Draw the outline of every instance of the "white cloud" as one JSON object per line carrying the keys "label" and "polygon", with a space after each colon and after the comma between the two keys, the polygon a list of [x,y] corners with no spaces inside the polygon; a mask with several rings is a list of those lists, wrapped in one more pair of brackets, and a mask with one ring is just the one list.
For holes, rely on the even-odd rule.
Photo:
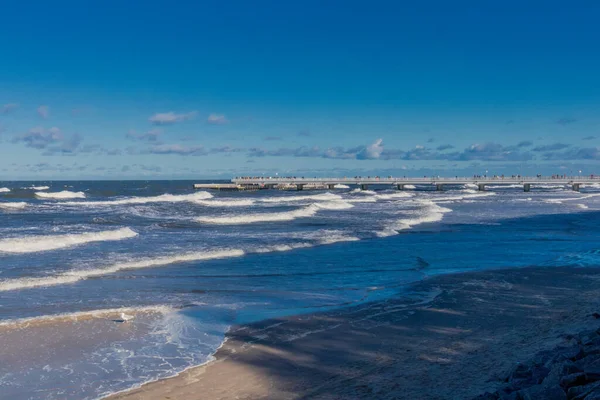
{"label": "white cloud", "polygon": [[379,159],[384,150],[383,145],[383,139],[377,139],[374,143],[368,146],[363,150],[359,152],[356,156],[357,159]]}
{"label": "white cloud", "polygon": [[49,107],[45,105],[42,105],[37,108],[37,112],[39,116],[45,119],[49,117],[50,113],[50,111]]}
{"label": "white cloud", "polygon": [[214,114],[215,113],[208,115],[207,123],[212,124],[218,124],[216,125],[222,124],[226,124],[229,122],[225,117],[224,115]]}
{"label": "white cloud", "polygon": [[158,113],[152,115],[149,119],[150,122],[156,125],[163,125],[172,124],[183,121],[190,120],[196,117],[197,113],[196,111],[192,111],[187,113],[181,113],[179,114],[174,112]]}
{"label": "white cloud", "polygon": [[0,109],[0,113],[5,114],[7,114],[15,110],[19,107],[19,104],[15,103],[4,104]]}

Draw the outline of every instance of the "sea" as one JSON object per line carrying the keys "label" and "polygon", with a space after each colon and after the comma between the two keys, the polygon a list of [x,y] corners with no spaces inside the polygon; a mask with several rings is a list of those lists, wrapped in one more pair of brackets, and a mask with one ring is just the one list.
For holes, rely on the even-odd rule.
{"label": "sea", "polygon": [[430,186],[407,187],[402,192],[383,186],[363,190],[351,185],[338,185],[334,189],[294,191],[271,190],[228,192],[193,190],[193,181],[96,181],[6,182],[0,182],[0,399],[96,399],[178,373],[211,360],[232,326],[288,316],[334,310],[397,296],[412,296],[410,284],[435,275],[479,270],[535,266],[562,266],[583,267],[600,265],[600,185],[585,186],[577,193],[567,187],[536,185],[527,193],[519,186],[488,185],[483,193],[470,186],[448,185],[440,193]]}

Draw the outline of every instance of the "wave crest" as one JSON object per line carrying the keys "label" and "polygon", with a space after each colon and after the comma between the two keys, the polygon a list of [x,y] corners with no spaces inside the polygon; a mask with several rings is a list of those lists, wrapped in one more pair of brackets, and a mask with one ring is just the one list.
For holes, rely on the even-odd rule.
{"label": "wave crest", "polygon": [[10,210],[21,209],[25,208],[27,205],[27,203],[23,202],[4,202],[0,203],[0,209],[6,209]]}
{"label": "wave crest", "polygon": [[187,201],[192,202],[199,200],[209,199],[213,197],[210,193],[203,191],[185,195],[179,195],[165,194],[157,196],[141,197],[134,197],[114,200],[96,201],[65,202],[60,204],[72,206],[104,206],[138,204],[165,202],[183,202]]}
{"label": "wave crest", "polygon": [[60,249],[79,245],[92,242],[105,241],[114,241],[126,239],[134,237],[139,234],[127,227],[121,229],[105,231],[74,234],[29,236],[24,237],[4,239],[0,240],[0,252],[13,253],[27,253],[44,251]]}
{"label": "wave crest", "polygon": [[287,212],[269,213],[257,213],[218,217],[198,217],[194,220],[198,222],[209,224],[231,225],[283,221],[290,221],[299,218],[311,217],[315,215],[319,209],[316,205],[311,205],[307,207]]}
{"label": "wave crest", "polygon": [[64,199],[81,198],[85,198],[86,196],[84,192],[60,191],[62,192],[36,192],[35,195],[40,198],[47,199]]}

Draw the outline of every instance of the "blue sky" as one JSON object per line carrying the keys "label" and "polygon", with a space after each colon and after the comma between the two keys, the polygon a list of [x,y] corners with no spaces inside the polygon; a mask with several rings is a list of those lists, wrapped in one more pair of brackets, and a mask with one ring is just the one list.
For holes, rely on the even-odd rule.
{"label": "blue sky", "polygon": [[406,175],[497,173],[600,173],[600,29],[600,3],[592,1],[508,1],[498,2],[468,1],[262,1],[130,2],[104,1],[9,2],[3,6],[0,18],[1,55],[0,62],[0,179],[202,178],[268,174],[329,175],[381,174]]}

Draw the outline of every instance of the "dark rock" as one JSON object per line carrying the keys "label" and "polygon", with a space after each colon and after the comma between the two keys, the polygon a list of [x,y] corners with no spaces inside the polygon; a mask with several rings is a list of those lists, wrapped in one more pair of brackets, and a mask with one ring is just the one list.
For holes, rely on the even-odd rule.
{"label": "dark rock", "polygon": [[498,400],[499,398],[497,393],[491,393],[487,392],[484,394],[480,395],[473,399],[474,400]]}
{"label": "dark rock", "polygon": [[600,400],[600,390],[593,390],[592,392],[585,397],[585,400]]}
{"label": "dark rock", "polygon": [[532,373],[530,367],[525,364],[519,363],[514,367],[509,376],[508,382],[509,381],[511,382],[517,380],[528,379],[531,377]]}
{"label": "dark rock", "polygon": [[547,377],[550,372],[550,369],[544,366],[536,366],[532,368],[532,381],[536,384],[542,383],[546,377]]}
{"label": "dark rock", "polygon": [[596,345],[592,345],[586,346],[584,348],[584,356],[595,356],[600,355],[600,343]]}
{"label": "dark rock", "polygon": [[548,387],[543,385],[536,385],[524,390],[519,393],[522,399],[523,400],[538,400],[542,399],[547,400],[567,400],[567,396],[564,390],[558,386],[552,386]]}
{"label": "dark rock", "polygon": [[560,347],[555,350],[558,352],[559,358],[561,357],[568,360],[575,361],[583,357],[585,355],[581,346],[577,345],[577,346],[564,347]]}
{"label": "dark rock", "polygon": [[593,383],[581,386],[572,387],[568,390],[567,395],[568,400],[581,400],[585,399],[588,395],[592,393],[596,393],[600,388],[600,382]]}
{"label": "dark rock", "polygon": [[500,393],[498,399],[501,400],[522,400],[522,399],[517,391],[512,391],[514,392],[506,393]]}
{"label": "dark rock", "polygon": [[576,364],[571,361],[566,361],[561,364],[556,364],[559,368],[560,374],[561,376],[566,375],[573,374],[579,372],[583,372],[583,370],[576,365]]}
{"label": "dark rock", "polygon": [[560,386],[566,390],[574,386],[577,386],[582,385],[586,383],[586,377],[585,373],[578,372],[573,374],[567,375],[561,378],[560,382]]}
{"label": "dark rock", "polygon": [[590,382],[594,382],[600,380],[600,357],[593,362],[589,364],[584,367],[584,371],[586,380]]}
{"label": "dark rock", "polygon": [[586,346],[593,346],[600,345],[600,336],[596,335],[595,335],[591,337],[589,336],[587,336],[581,340],[583,345]]}
{"label": "dark rock", "polygon": [[596,312],[595,311],[592,315],[592,317],[594,317],[596,319],[600,319],[600,313]]}

